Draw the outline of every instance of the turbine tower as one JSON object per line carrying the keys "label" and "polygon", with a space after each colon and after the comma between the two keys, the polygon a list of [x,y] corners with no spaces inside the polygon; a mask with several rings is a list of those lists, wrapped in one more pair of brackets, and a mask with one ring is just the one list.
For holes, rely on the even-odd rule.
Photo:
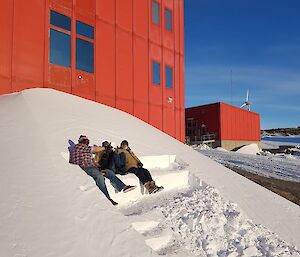
{"label": "turbine tower", "polygon": [[247,90],[247,92],[246,99],[244,103],[240,108],[242,108],[246,107],[248,110],[249,111],[250,111],[250,107],[251,105],[249,101],[249,90]]}

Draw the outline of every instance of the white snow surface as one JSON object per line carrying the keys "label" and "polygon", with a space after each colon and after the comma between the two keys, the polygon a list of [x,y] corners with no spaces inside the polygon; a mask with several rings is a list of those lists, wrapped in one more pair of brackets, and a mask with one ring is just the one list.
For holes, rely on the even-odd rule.
{"label": "white snow surface", "polygon": [[260,150],[257,144],[253,143],[253,144],[246,145],[242,147],[235,152],[243,154],[248,154],[255,155],[260,154]]}
{"label": "white snow surface", "polygon": [[[156,256],[161,255],[178,257],[189,256],[300,256],[300,207],[233,172],[149,125],[125,113],[103,105],[50,89],[32,89],[0,97],[1,138],[0,143],[1,169],[0,192],[0,256],[7,257],[83,257],[101,257]],[[118,143],[125,138],[138,156],[176,156],[176,162],[168,167],[150,169],[154,179],[166,189],[154,195],[141,195],[139,188],[125,194],[121,193],[115,194],[110,184],[107,182],[112,198],[120,203],[118,207],[112,206],[98,189],[93,180],[78,167],[67,162],[65,156],[68,138],[76,140],[80,134],[86,134],[92,143],[99,144],[105,140]],[[139,185],[133,174],[119,177],[126,183]]]}
{"label": "white snow surface", "polygon": [[290,181],[300,182],[300,160],[299,156],[295,155],[285,154],[272,154],[268,152],[256,152],[262,155],[256,155],[254,154],[256,151],[254,146],[253,148],[253,152],[249,151],[245,151],[249,154],[243,154],[235,152],[230,151],[226,152],[217,150],[219,149],[203,150],[198,150],[203,154],[215,161],[221,164],[228,166],[239,168],[246,171],[256,174],[268,177]]}

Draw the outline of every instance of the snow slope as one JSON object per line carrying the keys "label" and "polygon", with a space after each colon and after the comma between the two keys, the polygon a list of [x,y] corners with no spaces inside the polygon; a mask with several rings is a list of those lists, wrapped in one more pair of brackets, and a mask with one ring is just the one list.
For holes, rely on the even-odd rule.
{"label": "snow slope", "polygon": [[[0,97],[1,138],[0,143],[1,169],[0,192],[0,256],[64,256],[76,257],[83,256],[156,256],[161,253],[170,256],[221,256],[256,255],[299,256],[300,240],[300,207],[225,168],[194,150],[124,112],[70,95],[49,89],[33,89]],[[190,173],[187,187],[172,188],[156,195],[136,197],[116,208],[110,204],[95,186],[91,178],[84,174],[78,167],[68,164],[61,154],[66,152],[67,138],[76,140],[80,134],[87,134],[93,143],[100,144],[103,139],[117,143],[126,138],[139,156],[176,155],[176,160],[180,165],[170,168],[181,179],[181,166],[188,169]],[[163,177],[161,170],[152,172],[157,180]],[[161,179],[160,183],[167,186],[175,181],[173,176],[173,181]],[[124,177],[124,181],[134,179],[129,176]]]}

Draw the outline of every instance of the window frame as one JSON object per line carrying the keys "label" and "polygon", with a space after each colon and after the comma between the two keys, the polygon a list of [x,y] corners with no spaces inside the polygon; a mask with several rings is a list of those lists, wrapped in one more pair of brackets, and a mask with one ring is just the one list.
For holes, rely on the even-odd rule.
{"label": "window frame", "polygon": [[[76,52],[75,57],[76,61],[75,62],[75,66],[76,70],[86,72],[92,74],[96,73],[95,72],[95,57],[94,55],[95,51],[94,42],[91,42],[86,40],[79,37],[76,37]],[[92,58],[93,62],[91,68],[92,69],[85,69],[81,67],[77,67],[80,66],[82,66],[82,61],[81,63],[77,62],[79,53],[78,49],[79,49],[78,45],[79,44],[77,43],[81,41],[86,42],[88,46],[90,44],[92,47]],[[88,64],[87,68],[89,66]]]}
{"label": "window frame", "polygon": [[[75,23],[76,28],[75,33],[75,69],[78,71],[86,72],[90,74],[95,74],[95,27],[85,22],[78,20],[77,19]],[[92,44],[93,46],[93,58],[92,71],[90,70],[86,70],[78,68],[78,64],[77,62],[78,58],[77,41],[79,39],[85,41]],[[78,22],[79,22],[85,25],[89,26],[93,28],[93,39],[91,39],[91,38],[78,33],[77,28],[77,26]]]}
{"label": "window frame", "polygon": [[[154,24],[158,26],[160,26],[161,22],[161,16],[160,18],[161,8],[161,4],[155,0],[152,0],[151,9],[151,20],[152,24]],[[155,16],[154,9],[154,5],[157,5],[158,7],[158,12],[157,17],[158,21],[156,22],[155,18],[154,14]]]}
{"label": "window frame", "polygon": [[[52,9],[50,9],[49,16],[49,27],[48,31],[49,35],[48,57],[48,63],[52,65],[55,65],[66,68],[71,68],[72,66],[72,37],[71,33],[72,27],[72,21],[71,17]],[[56,32],[62,33],[69,36],[70,40],[69,47],[69,58],[68,63],[69,61],[69,66],[64,65],[60,63],[57,63],[51,62],[51,30],[55,31]],[[65,17],[69,18],[70,22],[70,30],[68,30],[59,26],[55,25],[51,23],[51,13],[55,13]]]}
{"label": "window frame", "polygon": [[[172,89],[173,87],[173,67],[168,65],[165,65],[165,87],[168,89]],[[171,72],[171,85],[168,85],[168,75],[167,70],[168,68]]]}
{"label": "window frame", "polygon": [[[152,85],[159,86],[161,85],[161,63],[156,60],[152,60],[151,63],[152,64],[151,67],[152,78],[151,81]],[[156,69],[154,67],[155,65],[159,65],[159,83],[156,83],[155,79],[156,81],[155,73]]]}
{"label": "window frame", "polygon": [[[164,11],[165,19],[165,30],[171,33],[173,32],[173,11],[171,9],[167,8],[165,8],[165,13]],[[171,25],[170,29],[169,29],[167,21],[167,14],[169,11],[171,18],[170,23],[170,27]]]}

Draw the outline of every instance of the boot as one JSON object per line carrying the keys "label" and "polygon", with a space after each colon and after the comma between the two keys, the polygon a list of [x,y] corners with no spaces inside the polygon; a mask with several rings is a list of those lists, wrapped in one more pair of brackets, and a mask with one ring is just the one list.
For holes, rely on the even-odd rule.
{"label": "boot", "polygon": [[154,181],[150,181],[144,184],[144,185],[146,189],[147,189],[149,194],[151,194],[155,192],[156,190],[155,182]]}

